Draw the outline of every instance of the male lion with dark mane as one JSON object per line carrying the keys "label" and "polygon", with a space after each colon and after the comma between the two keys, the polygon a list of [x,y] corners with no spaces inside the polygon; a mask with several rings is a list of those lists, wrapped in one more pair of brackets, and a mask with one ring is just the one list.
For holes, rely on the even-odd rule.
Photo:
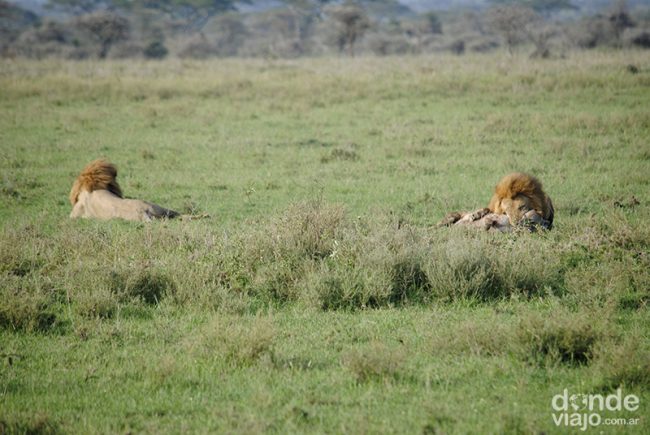
{"label": "male lion with dark mane", "polygon": [[99,159],[88,164],[74,182],[69,197],[73,208],[69,218],[91,218],[106,219],[119,218],[134,221],[150,221],[157,218],[174,218],[180,216],[178,212],[141,200],[123,198],[121,189],[116,180],[117,169],[114,165],[103,159]]}
{"label": "male lion with dark mane", "polygon": [[542,184],[534,177],[527,174],[517,172],[507,175],[500,180],[490,201],[488,207],[471,212],[459,212],[449,213],[437,226],[449,226],[453,225],[466,226],[487,230],[494,230],[502,232],[509,232],[519,227],[533,231],[539,226],[545,229],[552,229],[554,210],[551,200],[543,190]]}

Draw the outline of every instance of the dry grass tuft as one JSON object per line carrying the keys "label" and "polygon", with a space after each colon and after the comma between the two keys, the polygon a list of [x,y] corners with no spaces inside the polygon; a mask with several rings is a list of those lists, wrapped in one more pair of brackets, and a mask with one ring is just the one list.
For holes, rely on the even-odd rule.
{"label": "dry grass tuft", "polygon": [[403,367],[406,359],[406,354],[403,348],[389,347],[379,341],[374,341],[364,346],[353,348],[343,353],[342,359],[342,363],[355,377],[360,382],[365,382],[373,380],[381,380],[388,381],[398,379],[403,371]]}
{"label": "dry grass tuft", "polygon": [[276,337],[276,330],[271,318],[257,316],[246,322],[242,322],[239,318],[217,318],[210,322],[204,327],[201,342],[201,348],[204,355],[224,359],[234,366],[250,366],[264,357],[274,358],[273,347]]}

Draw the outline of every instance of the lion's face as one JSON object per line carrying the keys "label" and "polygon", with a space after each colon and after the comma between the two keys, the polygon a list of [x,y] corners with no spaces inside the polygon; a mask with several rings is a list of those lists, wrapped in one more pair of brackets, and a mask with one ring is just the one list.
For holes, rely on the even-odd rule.
{"label": "lion's face", "polygon": [[512,225],[517,225],[525,216],[529,211],[533,210],[532,201],[526,195],[518,195],[511,199],[507,198],[502,199],[501,204],[502,209],[508,217]]}

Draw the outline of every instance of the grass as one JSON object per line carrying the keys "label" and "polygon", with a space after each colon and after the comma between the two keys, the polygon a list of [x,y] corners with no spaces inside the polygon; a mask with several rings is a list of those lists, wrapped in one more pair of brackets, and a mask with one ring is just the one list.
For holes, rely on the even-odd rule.
{"label": "grass", "polygon": [[[494,56],[333,59],[282,61],[247,60],[136,62],[5,61],[0,71],[0,433],[115,432],[245,432],[556,433],[550,399],[563,391],[606,394],[619,388],[642,399],[637,412],[602,414],[606,417],[642,418],[640,424],[617,429],[647,433],[650,346],[648,325],[650,137],[650,55],[641,51],[573,53],[566,59],[542,61]],[[557,209],[553,231],[533,234],[490,234],[434,225],[449,211],[474,209],[486,204],[497,179],[512,170],[530,171],[542,180]],[[186,212],[211,214],[210,220],[150,223],[70,221],[67,194],[75,176],[87,162],[103,155],[117,164],[123,192]],[[628,64],[637,65],[639,74],[629,74]]]}

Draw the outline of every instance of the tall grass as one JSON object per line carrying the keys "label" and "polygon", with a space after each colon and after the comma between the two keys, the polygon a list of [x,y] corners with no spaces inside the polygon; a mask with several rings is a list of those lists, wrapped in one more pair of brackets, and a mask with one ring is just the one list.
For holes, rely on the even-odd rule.
{"label": "tall grass", "polygon": [[[625,238],[618,233],[639,231],[622,222],[628,229],[604,227],[597,243],[609,246],[594,258],[584,257],[582,244],[559,244],[551,233],[505,235],[453,229],[424,228],[400,224],[390,217],[367,219],[350,217],[343,207],[319,201],[295,204],[277,216],[250,222],[231,232],[216,233],[185,223],[145,226],[117,223],[107,226],[101,223],[65,223],[54,236],[34,230],[30,225],[15,229],[4,228],[0,238],[4,247],[2,325],[19,329],[46,329],[56,323],[55,319],[73,312],[82,316],[111,317],[122,304],[165,304],[245,310],[296,303],[326,310],[459,302],[480,303],[511,299],[522,300],[550,296],[566,296],[570,301],[603,298],[626,309],[640,309],[645,302],[646,273],[628,259],[635,256],[634,249],[645,247],[645,238]],[[611,283],[619,288],[613,294],[607,286],[590,295],[589,278],[611,273],[611,267],[618,270]],[[599,261],[614,254],[624,258],[602,266]],[[621,242],[627,250],[614,253]]]}
{"label": "tall grass", "polygon": [[[577,392],[607,392],[620,387],[641,397],[640,416],[648,410],[649,192],[648,113],[650,61],[644,51],[578,53],[548,61],[489,56],[332,59],[129,62],[3,62],[0,71],[0,432],[316,432],[501,433],[557,431],[549,417],[551,397],[567,387]],[[500,176],[518,169],[538,175],[557,208],[552,232],[505,234],[433,226],[446,213],[485,206]],[[208,212],[210,220],[141,222],[68,220],[67,192],[82,166],[101,155],[117,163],[124,194],[190,212]]]}

